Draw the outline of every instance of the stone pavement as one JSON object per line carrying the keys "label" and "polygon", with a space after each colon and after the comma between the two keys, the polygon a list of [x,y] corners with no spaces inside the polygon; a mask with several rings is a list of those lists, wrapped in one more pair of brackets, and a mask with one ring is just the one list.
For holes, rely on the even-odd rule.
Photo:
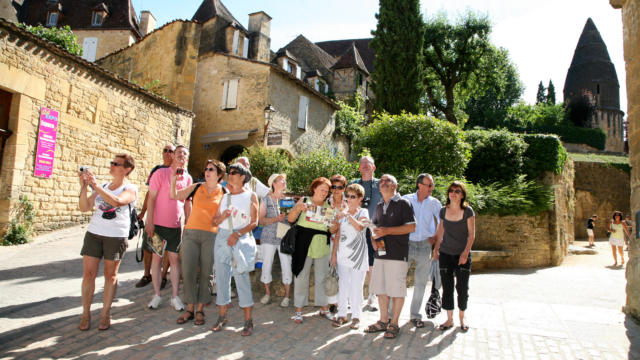
{"label": "stone pavement", "polygon": [[[290,319],[294,308],[283,309],[278,306],[280,298],[266,306],[257,303],[254,309],[255,334],[248,338],[241,337],[242,313],[235,300],[229,315],[229,326],[224,332],[214,334],[208,330],[217,315],[214,306],[207,306],[205,326],[178,325],[174,322],[179,314],[168,306],[170,288],[163,290],[164,300],[159,310],[145,309],[152,292],[150,286],[138,290],[133,286],[142,274],[142,267],[135,262],[133,242],[121,266],[118,294],[112,312],[112,328],[103,332],[97,330],[101,304],[103,279],[97,280],[91,331],[83,332],[76,329],[81,311],[80,294],[82,263],[80,253],[85,226],[79,226],[41,236],[32,243],[13,247],[0,247],[0,359],[70,358],[149,359],[214,358],[237,359],[299,359],[316,358],[339,359],[463,359],[640,359],[640,326],[621,312],[625,297],[624,269],[606,267],[612,263],[610,249],[604,241],[597,242],[597,255],[570,255],[560,267],[486,272],[474,272],[471,279],[468,319],[471,329],[465,334],[458,329],[441,332],[433,326],[444,321],[445,315],[440,315],[423,329],[413,329],[408,322],[408,300],[401,318],[401,334],[395,341],[346,328],[334,329],[328,321],[315,316],[315,308],[307,307],[304,324],[296,325]],[[367,312],[362,320],[365,325],[375,321],[378,314]],[[255,293],[256,303],[263,293]]]}

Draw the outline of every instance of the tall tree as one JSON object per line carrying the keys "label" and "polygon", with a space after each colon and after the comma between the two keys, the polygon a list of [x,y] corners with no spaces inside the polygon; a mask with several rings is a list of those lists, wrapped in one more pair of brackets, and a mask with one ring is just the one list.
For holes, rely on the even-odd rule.
{"label": "tall tree", "polygon": [[489,37],[491,26],[488,17],[469,12],[461,16],[455,25],[447,19],[446,14],[442,13],[426,21],[425,29],[424,56],[424,64],[425,74],[423,83],[426,91],[426,106],[428,111],[437,116],[443,116],[451,123],[458,124],[461,113],[461,104],[456,103],[456,91],[466,91],[472,76],[479,68],[482,58],[490,49]]}
{"label": "tall tree", "polygon": [[554,86],[552,81],[550,80],[547,88],[546,103],[551,105],[555,105],[556,101],[555,87]]}
{"label": "tall tree", "polygon": [[374,62],[373,82],[375,98],[375,106],[378,111],[386,111],[392,114],[398,114],[404,111],[417,114],[420,110],[420,99],[423,93],[422,82],[422,51],[424,40],[424,24],[420,10],[419,0],[379,0],[379,13],[375,15],[378,21],[376,30],[372,31],[373,39],[370,44],[371,48],[377,53]]}
{"label": "tall tree", "polygon": [[542,82],[543,81],[540,81],[538,87],[536,98],[536,105],[538,104],[542,104],[546,103],[545,87],[544,86]]}

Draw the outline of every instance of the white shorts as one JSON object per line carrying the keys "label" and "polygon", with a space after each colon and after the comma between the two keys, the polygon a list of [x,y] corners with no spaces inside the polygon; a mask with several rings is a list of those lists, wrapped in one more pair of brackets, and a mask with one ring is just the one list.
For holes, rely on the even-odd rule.
{"label": "white shorts", "polygon": [[586,229],[588,236],[590,236],[590,237],[594,235],[593,229]]}

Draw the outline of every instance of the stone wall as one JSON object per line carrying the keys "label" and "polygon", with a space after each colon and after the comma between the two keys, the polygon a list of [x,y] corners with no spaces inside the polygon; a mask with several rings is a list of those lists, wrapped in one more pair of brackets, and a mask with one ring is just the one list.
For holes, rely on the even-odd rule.
{"label": "stone wall", "polygon": [[[630,184],[631,190],[630,208],[634,214],[640,210],[640,88],[640,80],[637,75],[640,71],[640,0],[610,0],[610,4],[615,8],[621,9],[623,26],[624,52],[626,67],[627,104],[628,135],[630,162],[632,169]],[[631,241],[629,254],[630,258],[626,266],[627,286],[627,299],[625,310],[640,320],[640,251],[637,237]]]}
{"label": "stone wall", "polygon": [[[139,187],[143,196],[146,190],[144,183],[151,168],[161,161],[161,149],[167,141],[189,144],[193,114],[128,82],[115,78],[104,70],[7,23],[0,20],[0,88],[13,94],[10,111],[9,128],[13,132],[4,149],[0,174],[0,226],[9,222],[9,210],[21,195],[25,195],[33,202],[36,212],[35,227],[37,231],[45,231],[86,221],[90,214],[80,212],[77,205],[79,190],[77,171],[81,165],[88,165],[94,170],[99,181],[109,181],[109,162],[115,154],[123,152],[131,154],[136,159],[136,167],[129,179]],[[42,106],[60,111],[53,175],[47,179],[33,176],[40,112]]]}
{"label": "stone wall", "polygon": [[561,263],[567,251],[567,245],[573,241],[573,218],[571,209],[573,208],[573,193],[571,185],[573,178],[573,164],[569,159],[562,173],[558,175],[548,173],[542,181],[546,184],[553,187],[555,199],[553,209],[535,216],[525,215],[513,216],[479,215],[476,221],[476,239],[473,246],[474,251],[482,250],[497,254],[508,253],[508,256],[484,256],[481,261],[474,261],[474,268],[478,269],[489,268],[526,268],[557,265]]}
{"label": "stone wall", "polygon": [[575,225],[576,239],[587,238],[585,223],[588,218],[595,214],[599,217],[594,230],[595,238],[606,238],[606,224],[610,220],[614,210],[622,211],[625,215],[630,214],[630,177],[628,173],[615,167],[600,163],[575,161],[575,179],[574,188],[576,192]]}
{"label": "stone wall", "polygon": [[131,30],[73,30],[73,33],[77,36],[79,45],[83,47],[84,39],[88,37],[93,37],[98,39],[95,59],[99,59],[113,52],[126,47],[136,42],[136,38]]}
{"label": "stone wall", "polygon": [[143,40],[126,49],[119,51],[97,61],[96,63],[128,80],[133,81],[141,86],[148,84],[155,80],[159,80],[162,86],[160,93],[183,108],[191,110],[193,105],[194,89],[196,79],[198,50],[199,46],[201,25],[197,23],[179,20],[168,24],[146,36]]}

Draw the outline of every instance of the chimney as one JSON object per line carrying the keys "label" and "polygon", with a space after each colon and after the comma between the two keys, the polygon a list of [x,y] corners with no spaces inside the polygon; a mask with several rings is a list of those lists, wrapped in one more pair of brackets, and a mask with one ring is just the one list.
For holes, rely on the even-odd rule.
{"label": "chimney", "polygon": [[146,35],[154,30],[156,26],[156,20],[155,18],[150,11],[144,10],[142,11],[141,12],[140,21],[140,25],[139,25],[142,36],[146,36]]}
{"label": "chimney", "polygon": [[255,60],[266,62],[270,62],[270,25],[271,17],[263,11],[253,13],[249,14],[249,38],[250,42],[249,51],[249,58]]}

